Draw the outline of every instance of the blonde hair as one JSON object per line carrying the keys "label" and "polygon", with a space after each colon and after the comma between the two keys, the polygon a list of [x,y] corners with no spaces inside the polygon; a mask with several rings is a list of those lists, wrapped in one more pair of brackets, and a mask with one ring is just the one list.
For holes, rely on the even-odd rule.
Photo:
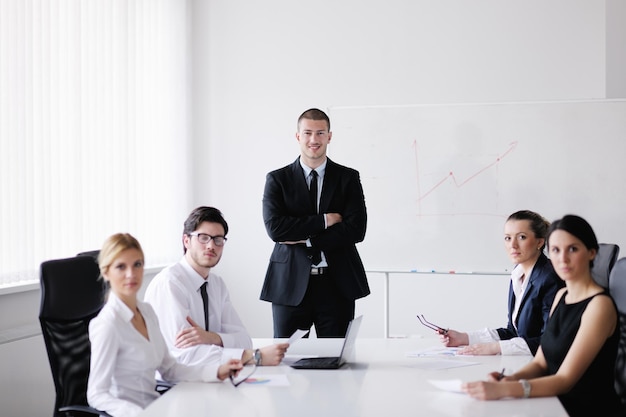
{"label": "blonde hair", "polygon": [[140,251],[142,263],[144,260],[144,253],[138,240],[128,233],[117,233],[107,238],[103,244],[98,256],[98,262],[101,276],[103,277],[105,273],[107,273],[110,266],[121,253],[129,249],[135,249]]}

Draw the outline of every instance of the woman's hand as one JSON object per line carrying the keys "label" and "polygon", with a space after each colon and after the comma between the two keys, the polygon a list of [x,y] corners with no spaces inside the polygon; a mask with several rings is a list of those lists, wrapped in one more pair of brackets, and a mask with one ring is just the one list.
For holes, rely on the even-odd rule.
{"label": "woman's hand", "polygon": [[474,382],[463,383],[461,387],[462,391],[463,391],[473,398],[481,400],[496,400],[507,396],[506,391],[506,385],[499,382],[478,381]]}
{"label": "woman's hand", "polygon": [[464,346],[469,344],[469,337],[467,333],[459,332],[455,330],[450,329],[446,332],[442,333],[438,331],[437,334],[439,334],[441,342],[447,347],[453,347]]}
{"label": "woman's hand", "polygon": [[457,351],[457,355],[496,355],[501,353],[500,345],[499,342],[491,342],[487,343],[482,343],[469,345],[462,348]]}

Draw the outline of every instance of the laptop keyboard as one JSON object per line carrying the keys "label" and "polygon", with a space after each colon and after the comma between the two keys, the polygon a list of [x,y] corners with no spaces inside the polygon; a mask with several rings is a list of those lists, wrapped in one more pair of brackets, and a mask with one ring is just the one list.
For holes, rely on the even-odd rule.
{"label": "laptop keyboard", "polygon": [[338,362],[338,358],[336,357],[320,357],[316,358],[310,358],[307,360],[308,364],[309,365],[313,367],[319,367],[323,368],[335,366]]}
{"label": "laptop keyboard", "polygon": [[316,365],[325,366],[332,366],[336,365],[339,360],[339,358],[313,358],[316,359],[312,362],[316,364]]}

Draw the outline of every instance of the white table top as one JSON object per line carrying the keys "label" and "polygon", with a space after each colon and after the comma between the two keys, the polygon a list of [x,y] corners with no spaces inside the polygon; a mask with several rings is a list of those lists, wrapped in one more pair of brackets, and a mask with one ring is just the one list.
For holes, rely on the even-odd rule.
{"label": "white table top", "polygon": [[[524,365],[531,357],[507,356],[475,357],[432,357],[409,357],[406,353],[440,346],[437,337],[430,338],[390,339],[357,339],[355,362],[347,364],[337,370],[296,370],[286,364],[303,356],[337,356],[343,339],[301,339],[290,348],[284,363],[276,367],[258,367],[254,376],[260,379],[286,375],[287,387],[245,383],[236,388],[227,380],[222,383],[180,383],[144,410],[140,417],[251,416],[270,417],[284,416],[311,417],[341,416],[378,417],[387,415],[396,417],[421,415],[430,417],[495,416],[514,415],[519,416],[568,417],[557,397],[491,401],[477,401],[464,394],[442,391],[427,381],[458,379],[465,381],[484,379],[489,372],[506,368],[508,374]],[[430,365],[448,361],[473,362],[478,364],[444,369],[425,369]],[[257,339],[254,346],[264,346],[274,342],[270,339]]]}

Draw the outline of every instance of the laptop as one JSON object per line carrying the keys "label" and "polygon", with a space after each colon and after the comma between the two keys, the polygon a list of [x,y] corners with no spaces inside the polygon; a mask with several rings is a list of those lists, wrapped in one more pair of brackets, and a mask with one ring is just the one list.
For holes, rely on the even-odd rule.
{"label": "laptop", "polygon": [[302,358],[290,365],[292,367],[298,369],[337,369],[344,365],[347,362],[348,358],[352,358],[354,351],[355,343],[360,325],[362,320],[362,315],[350,321],[344,340],[340,355],[336,357],[320,357]]}

